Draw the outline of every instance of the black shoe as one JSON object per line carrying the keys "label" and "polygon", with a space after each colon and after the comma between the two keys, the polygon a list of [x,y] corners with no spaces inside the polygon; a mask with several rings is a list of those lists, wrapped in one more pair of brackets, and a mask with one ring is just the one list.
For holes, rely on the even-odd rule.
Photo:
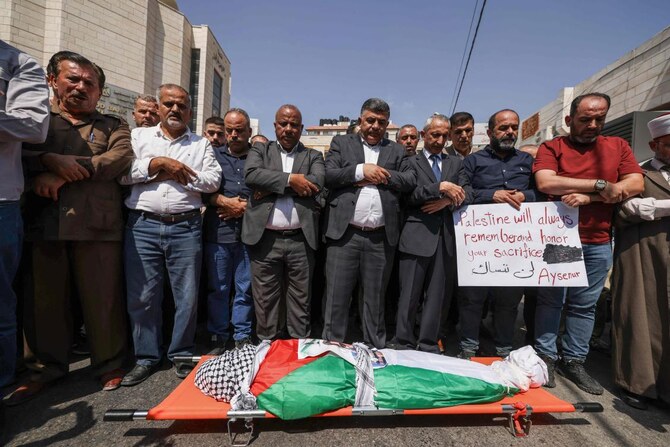
{"label": "black shoe", "polygon": [[580,389],[590,394],[599,395],[603,394],[604,389],[600,384],[587,373],[584,367],[584,362],[580,360],[560,360],[556,366],[556,372],[575,383]]}
{"label": "black shoe", "polygon": [[412,347],[401,343],[395,338],[393,338],[393,339],[388,342],[387,342],[385,347],[386,349],[401,350],[412,350],[416,349]]}
{"label": "black shoe", "polygon": [[460,350],[456,357],[460,359],[470,360],[471,357],[475,357],[476,355],[477,354],[473,351],[465,350]]}
{"label": "black shoe", "polygon": [[183,379],[187,377],[194,368],[195,364],[186,362],[184,363],[177,363],[173,366],[175,366],[175,372],[177,377],[181,379]]}
{"label": "black shoe", "polygon": [[121,386],[134,386],[144,381],[153,373],[154,367],[136,364],[134,368],[128,373],[124,376],[121,382]]}
{"label": "black shoe", "polygon": [[635,394],[623,389],[620,389],[620,396],[621,400],[629,406],[636,409],[643,410],[648,410],[648,399],[643,396]]}
{"label": "black shoe", "polygon": [[245,338],[238,340],[235,341],[235,349],[240,349],[247,345],[252,345],[253,343],[251,338],[249,337],[245,337]]}
{"label": "black shoe", "polygon": [[555,380],[555,360],[545,355],[539,354],[540,359],[544,361],[547,367],[547,371],[548,373],[547,378],[547,382],[543,386],[547,388],[555,388],[556,385]]}

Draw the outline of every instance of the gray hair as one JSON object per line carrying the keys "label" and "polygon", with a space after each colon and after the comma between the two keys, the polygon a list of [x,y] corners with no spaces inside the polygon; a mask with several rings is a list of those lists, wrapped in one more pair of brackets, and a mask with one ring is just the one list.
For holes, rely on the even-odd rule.
{"label": "gray hair", "polygon": [[244,110],[240,108],[231,108],[224,114],[223,119],[225,119],[229,114],[233,113],[237,113],[245,117],[247,123],[247,127],[250,127],[250,118],[247,112]]}
{"label": "gray hair", "polygon": [[191,100],[189,92],[184,88],[181,86],[177,84],[170,83],[166,83],[161,85],[160,85],[158,89],[158,96],[157,94],[160,103],[161,93],[165,90],[179,90],[183,92],[186,96],[188,100],[188,105],[190,108],[191,104]]}
{"label": "gray hair", "polygon": [[443,114],[435,113],[433,115],[426,120],[426,123],[423,129],[424,133],[428,131],[432,125],[434,121],[441,121],[445,122],[450,123],[449,117]]}

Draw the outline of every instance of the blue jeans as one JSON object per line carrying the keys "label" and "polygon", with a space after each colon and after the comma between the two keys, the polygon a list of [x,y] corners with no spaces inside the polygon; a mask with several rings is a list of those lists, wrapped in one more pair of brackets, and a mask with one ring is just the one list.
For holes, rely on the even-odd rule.
{"label": "blue jeans", "polygon": [[167,271],[175,302],[175,311],[172,338],[167,353],[168,358],[172,361],[175,356],[190,356],[194,354],[196,323],[197,299],[201,265],[201,235],[202,219],[199,214],[183,222],[168,224],[146,218],[137,212],[131,212],[128,219],[124,244],[124,255],[129,313],[136,359],[138,364],[149,366],[157,365],[163,356],[162,337],[162,308],[164,275]]}
{"label": "blue jeans", "polygon": [[12,381],[15,372],[17,340],[16,338],[17,322],[16,308],[17,302],[16,294],[11,286],[18,267],[21,253],[23,230],[19,201],[1,201],[0,206],[0,389]]}
{"label": "blue jeans", "polygon": [[253,300],[251,292],[250,261],[246,246],[240,242],[232,243],[205,243],[205,259],[208,275],[208,316],[207,327],[210,334],[220,336],[223,340],[227,340],[231,334],[229,328],[231,321],[230,303],[231,287],[234,282],[235,294],[232,307],[232,324],[234,331],[233,340],[239,340],[252,336],[252,322],[254,313]]}
{"label": "blue jeans", "polygon": [[556,345],[562,310],[564,305],[566,310],[565,331],[562,337],[563,359],[568,360],[585,360],[589,350],[589,343],[593,330],[596,305],[612,264],[612,253],[611,244],[583,244],[583,256],[589,285],[585,287],[551,288],[538,288],[535,324],[535,333],[536,337],[535,346],[537,352],[554,359],[558,358]]}

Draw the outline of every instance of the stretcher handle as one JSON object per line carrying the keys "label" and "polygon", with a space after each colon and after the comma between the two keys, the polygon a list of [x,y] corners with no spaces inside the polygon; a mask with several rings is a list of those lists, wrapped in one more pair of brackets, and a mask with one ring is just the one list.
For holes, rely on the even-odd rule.
{"label": "stretcher handle", "polygon": [[189,363],[196,364],[200,361],[201,357],[202,356],[174,356],[172,360],[173,363]]}
{"label": "stretcher handle", "polygon": [[599,403],[595,402],[578,402],[572,404],[576,411],[592,413],[590,412],[603,412],[604,410],[603,406]]}
{"label": "stretcher handle", "polygon": [[144,411],[133,409],[113,409],[106,411],[103,417],[103,421],[116,422],[121,422],[137,420],[143,420],[147,418],[148,411]]}

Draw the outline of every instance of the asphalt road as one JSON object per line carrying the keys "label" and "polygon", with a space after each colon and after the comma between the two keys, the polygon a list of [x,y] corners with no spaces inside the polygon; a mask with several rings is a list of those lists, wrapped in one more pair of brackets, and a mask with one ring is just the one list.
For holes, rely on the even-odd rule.
{"label": "asphalt road", "polygon": [[[368,446],[447,445],[470,446],[493,445],[555,445],[589,447],[619,445],[642,446],[670,446],[670,411],[652,407],[647,411],[633,410],[618,398],[610,377],[610,358],[604,354],[592,352],[586,367],[607,389],[602,396],[591,396],[577,389],[573,384],[558,376],[554,394],[570,402],[594,401],[603,404],[604,413],[573,413],[546,415],[538,414],[532,416],[533,425],[529,437],[515,439],[506,428],[507,422],[505,418],[476,415],[440,416],[379,416],[316,418],[297,421],[257,420],[254,425],[255,432],[251,446]],[[179,382],[172,369],[166,366],[140,385],[103,393],[91,376],[86,358],[72,363],[72,373],[33,400],[18,407],[7,408],[2,445],[15,446],[191,446],[229,445],[225,421],[163,421],[103,422],[105,410],[115,408],[148,409],[160,402]]]}

